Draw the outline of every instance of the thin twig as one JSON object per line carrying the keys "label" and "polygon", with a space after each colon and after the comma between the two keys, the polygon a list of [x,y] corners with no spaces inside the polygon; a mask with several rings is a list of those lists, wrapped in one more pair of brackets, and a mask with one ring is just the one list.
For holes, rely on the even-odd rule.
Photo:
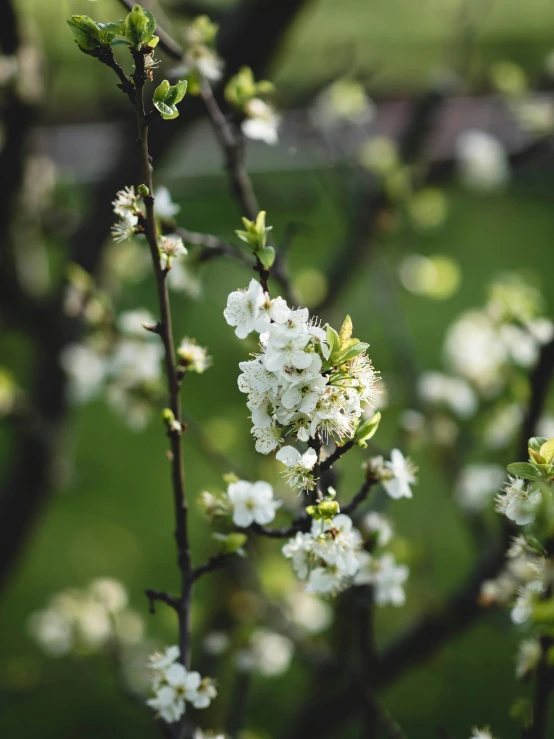
{"label": "thin twig", "polygon": [[179,612],[180,604],[180,598],[164,591],[162,591],[148,589],[144,591],[149,601],[150,611],[153,615],[155,612],[155,602],[158,601],[166,604],[175,610]]}
{"label": "thin twig", "polygon": [[334,452],[324,459],[320,464],[319,469],[322,473],[330,469],[334,463],[353,447],[355,443],[355,439],[351,439],[336,448]]}
{"label": "thin twig", "polygon": [[194,582],[204,575],[226,566],[236,555],[234,554],[223,553],[223,554],[214,555],[204,564],[197,567],[192,571],[192,581]]}

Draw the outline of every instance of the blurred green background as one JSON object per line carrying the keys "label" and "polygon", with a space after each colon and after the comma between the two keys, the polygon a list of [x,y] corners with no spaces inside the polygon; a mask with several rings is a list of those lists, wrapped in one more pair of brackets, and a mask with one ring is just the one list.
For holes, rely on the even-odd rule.
{"label": "blurred green background", "polygon": [[[164,437],[156,420],[142,433],[134,434],[99,401],[74,411],[67,430],[67,467],[60,476],[64,480],[49,503],[0,607],[0,737],[52,739],[156,736],[151,719],[119,694],[111,661],[100,657],[47,658],[28,635],[27,620],[53,593],[104,576],[119,578],[130,591],[132,606],[146,615],[145,587],[173,589],[176,579],[171,503]],[[380,298],[383,273],[387,275],[423,370],[440,367],[442,336],[459,311],[483,303],[488,282],[502,271],[522,271],[542,287],[550,309],[554,293],[546,268],[554,237],[554,179],[551,172],[537,171],[514,177],[507,190],[487,195],[469,193],[451,182],[445,186],[450,212],[443,227],[423,235],[405,223],[381,242],[325,319],[336,325],[350,312],[359,337],[371,343],[371,355],[395,396],[379,430],[379,445],[388,448],[397,439],[399,414],[405,395],[387,336],[391,314]],[[360,66],[370,74],[375,95],[405,95],[423,87],[448,53],[460,4],[452,0],[316,0],[307,6],[284,46],[271,75],[284,99],[302,92],[322,76],[329,54],[355,48]],[[512,676],[517,637],[505,613],[485,613],[479,623],[386,693],[385,702],[410,737],[432,737],[434,726],[444,724],[456,739],[468,736],[471,725],[490,723],[499,738],[519,735],[507,710],[521,690]],[[202,269],[203,295],[197,302],[174,294],[175,334],[193,336],[210,350],[215,364],[205,375],[186,378],[183,395],[186,410],[203,426],[233,469],[269,479],[282,488],[276,465],[254,453],[244,401],[236,386],[239,362],[245,358],[245,344],[237,339],[221,317],[228,292],[246,284],[250,276],[231,262],[214,260]],[[405,607],[378,612],[378,643],[384,644],[423,610],[434,606],[468,571],[473,557],[470,538],[451,495],[451,485],[424,447],[409,450],[421,470],[413,501],[394,502],[389,512],[412,549],[413,565]],[[44,0],[20,0],[23,15],[43,44],[49,94],[44,119],[53,123],[104,118],[106,101],[126,111],[107,71],[77,52],[63,21],[72,11],[107,20],[118,13],[117,3]],[[320,172],[261,172],[253,178],[260,200],[270,212],[277,243],[291,221],[309,226],[293,239],[291,273],[309,279],[329,263],[347,229],[334,192]],[[476,88],[485,84],[489,62],[499,59],[517,60],[532,77],[540,74],[545,55],[554,47],[554,6],[546,0],[498,0],[484,4],[471,74]],[[182,208],[178,220],[185,228],[231,237],[238,214],[222,175],[166,182]],[[284,736],[310,675],[295,662],[289,671],[277,678],[256,678],[249,698],[248,725],[260,738]],[[446,253],[459,264],[462,279],[458,292],[441,302],[407,292],[396,277],[402,255]],[[195,443],[185,436],[186,487],[192,503],[192,537],[195,562],[201,562],[213,549],[208,525],[193,502],[202,490],[222,488],[221,473]],[[264,542],[261,578],[269,597],[278,595],[288,576],[278,557],[280,542]],[[215,590],[227,578],[224,570],[202,583],[194,607],[194,633],[198,644],[205,630]],[[148,280],[126,291],[119,308],[145,306],[155,312],[153,283]],[[147,620],[148,633],[169,644],[175,635],[172,614],[161,609]],[[346,499],[357,489],[363,452],[349,454],[339,491]],[[25,362],[12,335],[1,341],[3,363],[25,373]],[[341,730],[340,737],[360,736],[356,723]],[[1,437],[4,464],[11,453],[6,434]]]}

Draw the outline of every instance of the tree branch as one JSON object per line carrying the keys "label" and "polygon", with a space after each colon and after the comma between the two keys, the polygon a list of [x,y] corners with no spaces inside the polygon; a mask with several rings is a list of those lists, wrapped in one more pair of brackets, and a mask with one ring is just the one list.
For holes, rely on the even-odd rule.
{"label": "tree branch", "polygon": [[168,432],[170,441],[175,525],[175,536],[177,547],[177,561],[180,571],[181,583],[178,613],[180,660],[186,668],[190,668],[190,613],[192,582],[191,558],[188,534],[188,508],[185,494],[181,431],[182,425],[182,416],[180,398],[180,386],[178,378],[171,314],[166,276],[167,272],[161,268],[153,192],[152,167],[148,143],[148,124],[144,106],[144,86],[147,78],[145,69],[144,50],[133,52],[135,67],[134,79],[136,90],[137,139],[140,153],[143,182],[151,193],[143,198],[146,212],[146,235],[150,251],[156,281],[160,314],[160,322],[159,333],[163,343],[169,398],[169,405],[179,428]]}

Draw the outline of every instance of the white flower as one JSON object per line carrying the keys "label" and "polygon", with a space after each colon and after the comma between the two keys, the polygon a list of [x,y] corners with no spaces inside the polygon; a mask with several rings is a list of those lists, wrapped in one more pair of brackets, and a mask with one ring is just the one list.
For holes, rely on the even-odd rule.
{"label": "white flower", "polygon": [[280,119],[274,109],[265,102],[258,98],[254,98],[245,105],[244,112],[246,117],[241,126],[243,134],[248,138],[255,140],[261,140],[270,145],[274,145],[278,143],[278,130]]}
{"label": "white flower", "polygon": [[523,624],[531,618],[533,610],[533,605],[537,596],[543,592],[544,588],[542,584],[539,580],[532,580],[519,590],[518,596],[513,605],[511,612],[511,618],[514,624]]}
{"label": "white flower", "polygon": [[214,50],[204,45],[200,44],[192,46],[186,53],[183,65],[173,70],[174,76],[183,76],[195,71],[199,73],[199,75],[212,82],[216,82],[222,77],[224,66],[223,60],[217,54]]}
{"label": "white flower", "polygon": [[130,338],[125,338],[118,341],[115,347],[109,366],[110,375],[114,376],[124,384],[128,386],[137,384],[141,382],[150,382],[158,380],[161,376],[161,362],[164,352],[161,342],[141,341]]}
{"label": "white flower", "polygon": [[129,214],[135,214],[138,208],[137,201],[137,195],[135,194],[134,187],[131,186],[117,192],[115,200],[112,203],[114,213],[124,220]]}
{"label": "white flower", "polygon": [[288,468],[283,474],[291,487],[299,487],[312,489],[315,483],[310,473],[317,461],[317,454],[314,449],[310,448],[303,454],[291,446],[285,446],[280,449],[275,457]]}
{"label": "white flower", "polygon": [[170,269],[173,259],[186,255],[188,253],[180,236],[176,234],[171,234],[167,235],[162,235],[159,239],[160,260],[161,266],[163,270]]}
{"label": "white flower", "polygon": [[264,629],[256,629],[251,636],[249,647],[237,654],[237,666],[240,670],[250,672],[254,671],[266,677],[273,677],[284,673],[289,667],[294,651],[294,645],[292,641],[279,633]]}
{"label": "white flower", "polygon": [[182,340],[177,352],[181,365],[185,367],[187,371],[202,373],[211,366],[212,359],[208,356],[207,349],[198,345],[195,340],[184,337]]}
{"label": "white flower", "polygon": [[179,655],[179,648],[174,646],[167,649],[163,655],[154,655],[149,658],[149,665],[153,672],[153,683],[154,697],[146,701],[149,706],[154,709],[161,718],[168,723],[177,722],[186,711],[186,700],[197,708],[206,708],[217,694],[212,682],[209,678],[202,679],[199,673],[188,671],[181,663],[177,662]]}
{"label": "white flower", "polygon": [[524,639],[520,644],[518,651],[516,662],[516,677],[520,679],[526,677],[535,670],[542,656],[542,650],[540,642],[537,639],[531,638],[529,639]]}
{"label": "white flower", "polygon": [[[375,600],[378,605],[387,605],[402,606],[405,602],[405,596],[403,585],[407,579],[410,571],[406,565],[397,565],[393,554],[386,554],[379,558],[374,558],[371,564],[372,574],[371,583],[374,589],[374,594]],[[360,580],[356,577],[355,582]]]}
{"label": "white flower", "polygon": [[542,496],[539,490],[534,489],[527,485],[523,479],[510,477],[502,493],[496,498],[496,510],[504,514],[518,525],[525,525],[534,521],[537,512],[542,502]]}
{"label": "white flower", "polygon": [[469,511],[481,511],[485,509],[492,499],[493,495],[501,484],[504,476],[504,471],[499,465],[485,464],[471,464],[465,466],[461,471],[456,484],[456,497],[461,507]]}
{"label": "white flower", "polygon": [[171,195],[168,189],[164,186],[159,186],[155,192],[155,206],[157,215],[163,218],[171,219],[181,210],[180,206],[172,201]]}
{"label": "white flower", "polygon": [[294,624],[310,634],[318,634],[326,630],[330,625],[332,621],[332,611],[328,604],[321,600],[310,595],[300,591],[291,593],[287,598],[290,619],[294,622]]}
{"label": "white flower", "polygon": [[159,671],[164,671],[177,661],[180,655],[180,651],[178,646],[174,645],[169,647],[162,653],[155,653],[149,657],[149,667],[154,670]]}
{"label": "white flower", "polygon": [[66,615],[53,608],[49,608],[32,614],[29,620],[29,629],[32,636],[49,656],[56,657],[62,656],[68,654],[71,650],[73,646],[73,637],[71,621]]}
{"label": "white flower", "polygon": [[326,565],[337,568],[339,574],[343,577],[350,577],[356,574],[359,567],[358,551],[361,547],[362,539],[359,531],[353,527],[352,521],[347,515],[338,514],[330,522],[326,522],[322,530],[321,522],[312,521],[312,535],[313,539],[312,552],[324,561]]}
{"label": "white flower", "polygon": [[376,544],[381,547],[386,546],[392,538],[393,530],[390,521],[384,516],[376,512],[369,512],[364,518],[362,524],[363,529],[376,537]]}
{"label": "white flower", "polygon": [[345,587],[345,579],[343,574],[337,566],[327,566],[325,567],[317,567],[311,571],[308,580],[305,590],[306,593],[321,594],[337,594]]}
{"label": "white flower", "polygon": [[415,471],[414,467],[410,460],[405,458],[401,452],[397,449],[391,450],[391,460],[384,462],[385,474],[381,480],[383,486],[388,495],[394,499],[398,499],[403,497],[412,498],[412,493],[410,486],[416,482]]}
{"label": "white flower", "polygon": [[111,228],[112,239],[116,242],[122,242],[127,240],[136,234],[136,228],[138,224],[138,216],[128,211],[122,211],[119,221],[114,224]]}
{"label": "white flower", "polygon": [[146,339],[149,337],[143,325],[156,325],[157,321],[149,311],[141,308],[141,309],[132,310],[123,312],[118,316],[117,325],[122,332],[130,336],[134,336]]}
{"label": "white flower", "polygon": [[488,727],[480,728],[474,727],[472,730],[472,734],[470,739],[494,739]]}
{"label": "white flower", "polygon": [[501,142],[489,133],[475,129],[469,129],[459,135],[456,142],[456,153],[462,181],[469,187],[484,191],[496,189],[505,184],[509,177],[509,167],[506,152]]}
{"label": "white flower", "polygon": [[309,570],[311,549],[313,541],[311,534],[299,532],[282,547],[282,552],[286,559],[290,559],[293,568],[299,578],[304,580],[308,576]]}
{"label": "white flower", "polygon": [[227,492],[233,511],[233,523],[240,527],[249,527],[253,522],[263,525],[270,523],[275,518],[275,513],[280,504],[273,499],[273,488],[266,482],[260,481],[252,483],[242,480],[229,484]]}
{"label": "white flower", "polygon": [[[285,408],[297,410],[302,413],[309,413],[315,410],[316,405],[324,390],[328,380],[323,376],[319,374],[294,383],[282,395],[282,403]],[[314,355],[315,358],[319,359],[318,355]],[[321,359],[318,363],[321,364]]]}
{"label": "white flower", "polygon": [[[224,312],[224,317],[229,325],[236,327],[235,332],[238,338],[244,339],[253,331],[257,331],[258,321],[260,317],[260,310],[266,301],[266,296],[260,284],[254,279],[252,279],[247,289],[233,292],[228,296],[227,306]],[[266,324],[266,316],[262,316],[262,322],[261,331],[265,330]]]}
{"label": "white flower", "polygon": [[256,440],[255,447],[257,452],[264,454],[268,454],[279,446],[282,441],[281,432],[275,424],[272,424],[264,428],[253,428],[252,433]]}
{"label": "white flower", "polygon": [[503,384],[503,370],[508,359],[508,354],[506,348],[499,335],[497,328],[489,316],[476,310],[464,313],[449,327],[444,346],[445,357],[447,362],[455,372],[468,379],[485,396],[492,396]]}
{"label": "white flower", "polygon": [[70,381],[69,394],[72,400],[77,403],[87,402],[99,394],[108,373],[108,363],[105,357],[87,345],[78,343],[66,346],[60,356],[60,362]]}
{"label": "white flower", "polygon": [[470,385],[463,379],[438,372],[431,371],[422,373],[418,379],[417,387],[420,397],[426,402],[447,407],[460,418],[469,418],[474,415],[478,407],[478,399]]}
{"label": "white flower", "polygon": [[158,715],[167,723],[173,723],[178,721],[185,712],[185,702],[176,690],[168,685],[163,685],[155,692],[155,697],[147,700],[147,705],[155,710]]}
{"label": "white flower", "polygon": [[89,586],[91,593],[106,609],[112,613],[117,613],[123,610],[126,606],[128,602],[128,595],[126,590],[120,582],[111,578],[100,578],[93,581]]}

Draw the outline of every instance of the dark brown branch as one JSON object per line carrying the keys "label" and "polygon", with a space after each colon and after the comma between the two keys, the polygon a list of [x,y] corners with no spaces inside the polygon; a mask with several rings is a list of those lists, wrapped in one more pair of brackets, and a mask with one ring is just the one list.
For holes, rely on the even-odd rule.
{"label": "dark brown branch", "polygon": [[114,71],[120,81],[118,88],[127,95],[131,103],[135,105],[135,96],[136,92],[135,87],[130,79],[125,74],[123,70],[114,57],[113,52],[110,46],[104,46],[100,50],[91,52],[85,51],[83,52],[96,58]]}
{"label": "dark brown branch", "polygon": [[223,554],[214,555],[204,564],[197,567],[192,571],[192,581],[194,582],[204,575],[226,566],[236,555],[234,554],[223,553]]}
{"label": "dark brown branch", "polygon": [[360,505],[365,501],[373,485],[377,482],[375,479],[366,479],[360,489],[346,506],[341,507],[341,513],[348,515],[351,515],[357,508]]}
{"label": "dark brown branch", "polygon": [[322,473],[330,469],[335,462],[337,461],[347,452],[353,447],[355,443],[355,439],[350,439],[350,440],[341,445],[336,448],[334,452],[324,459],[320,464],[319,469],[321,473]]}
{"label": "dark brown branch", "polygon": [[[185,493],[181,430],[168,432],[170,442],[175,528],[175,536],[177,548],[177,562],[180,572],[180,595],[178,612],[180,659],[186,668],[190,668],[190,614],[192,581],[191,558],[188,534],[188,508]],[[161,267],[154,202],[154,198],[151,194],[144,197],[146,224],[146,235],[150,251],[156,281],[160,314],[160,326],[159,333],[163,343],[169,398],[169,406],[178,424],[182,427],[182,415],[180,399],[180,385],[178,377],[171,314],[166,275],[167,274]],[[144,51],[132,52],[135,63],[134,79],[136,90],[137,140],[142,167],[143,182],[153,194],[152,167],[148,141],[148,125],[145,113],[143,95],[146,79]]]}
{"label": "dark brown branch", "polygon": [[144,591],[149,601],[149,607],[150,613],[155,614],[155,602],[158,601],[166,604],[178,612],[180,608],[180,598],[164,591],[162,591],[148,589]]}

